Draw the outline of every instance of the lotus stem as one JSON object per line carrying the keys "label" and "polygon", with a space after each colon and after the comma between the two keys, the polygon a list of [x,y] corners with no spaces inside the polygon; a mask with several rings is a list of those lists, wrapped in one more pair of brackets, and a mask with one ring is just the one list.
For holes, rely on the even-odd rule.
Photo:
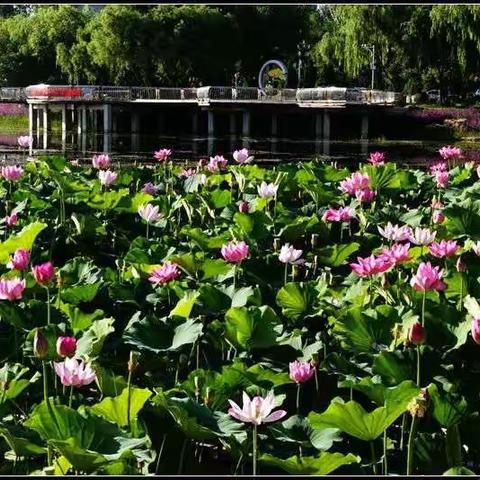
{"label": "lotus stem", "polygon": [[188,440],[186,437],[183,443],[182,448],[180,455],[180,458],[178,470],[177,474],[181,474],[183,470],[184,459]]}
{"label": "lotus stem", "polygon": [[425,321],[425,312],[426,294],[426,290],[423,290],[422,303],[421,318],[421,322],[423,328]]}
{"label": "lotus stem", "polygon": [[148,241],[149,237],[149,224],[147,221],[146,226],[146,238]]}
{"label": "lotus stem", "polygon": [[417,369],[416,382],[418,387],[420,387],[421,375],[421,356],[420,345],[417,345],[416,349],[417,357]]}
{"label": "lotus stem", "polygon": [[257,453],[258,455],[257,448],[257,426],[258,425],[254,424],[253,429],[253,436],[252,443],[253,447],[252,452],[253,472],[254,477],[257,473]]}
{"label": "lotus stem", "polygon": [[158,453],[156,465],[155,469],[155,473],[157,476],[158,472],[160,463],[162,456],[167,435],[166,432],[163,436],[162,442]]}
{"label": "lotus stem", "polygon": [[453,425],[448,427],[446,431],[446,451],[447,461],[450,468],[462,466],[462,451],[460,434],[458,424]]}
{"label": "lotus stem", "polygon": [[296,401],[296,409],[298,416],[300,413],[300,397],[301,385],[299,381],[297,384]]}
{"label": "lotus stem", "polygon": [[131,429],[131,385],[132,369],[129,368],[129,370],[127,382],[127,387],[128,391],[127,396],[127,422],[129,430]]}
{"label": "lotus stem", "polygon": [[73,394],[73,388],[74,390],[73,384],[70,388],[69,399],[69,405],[68,403],[69,408],[72,408]]}
{"label": "lotus stem", "polygon": [[383,475],[388,475],[388,469],[387,450],[387,429],[384,430],[383,439],[383,454],[384,458]]}
{"label": "lotus stem", "polygon": [[49,288],[48,286],[44,288],[46,288],[47,296],[47,325],[50,325],[51,318],[51,314],[50,295]]}
{"label": "lotus stem", "polygon": [[404,447],[404,435],[406,419],[406,415],[405,412],[402,416],[401,430],[400,437],[400,446],[399,444],[400,451],[403,451]]}
{"label": "lotus stem", "polygon": [[417,417],[413,415],[412,420],[411,428],[410,430],[408,443],[407,464],[407,475],[411,475],[412,474],[413,466],[413,459],[414,443],[417,426]]}
{"label": "lotus stem", "polygon": [[288,284],[287,283],[288,273],[288,263],[285,263],[284,278],[284,285]]}
{"label": "lotus stem", "polygon": [[377,462],[376,458],[374,442],[373,439],[370,443],[371,453],[372,460],[372,464],[373,474],[376,475],[378,474]]}

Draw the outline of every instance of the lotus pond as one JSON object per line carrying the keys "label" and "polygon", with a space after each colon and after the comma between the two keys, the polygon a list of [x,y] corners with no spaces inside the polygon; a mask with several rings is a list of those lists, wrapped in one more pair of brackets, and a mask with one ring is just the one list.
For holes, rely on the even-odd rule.
{"label": "lotus pond", "polygon": [[480,182],[475,163],[462,161],[462,151],[445,146],[432,166],[416,170],[390,162],[377,151],[354,170],[324,162],[290,163],[263,169],[243,150],[190,165],[177,165],[170,150],[159,150],[151,164],[121,165],[105,155],[97,155],[86,167],[57,156],[29,158],[21,167],[3,166],[1,171],[0,280],[0,399],[1,473],[23,474],[283,474],[431,474],[480,472],[479,398],[480,348],[480,233]]}

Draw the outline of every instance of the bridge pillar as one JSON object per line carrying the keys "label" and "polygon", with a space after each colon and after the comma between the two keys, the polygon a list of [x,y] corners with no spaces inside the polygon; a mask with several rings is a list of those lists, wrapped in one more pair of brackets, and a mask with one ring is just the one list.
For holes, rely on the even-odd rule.
{"label": "bridge pillar", "polygon": [[208,127],[208,137],[213,137],[214,135],[214,116],[213,111],[209,110],[207,113]]}
{"label": "bridge pillar", "polygon": [[34,114],[33,105],[29,103],[28,109],[29,107],[29,135],[32,141],[30,142],[29,153],[30,157],[33,153],[33,132]]}
{"label": "bridge pillar", "polygon": [[197,136],[198,134],[198,112],[196,111],[195,110],[192,114],[192,135]]}
{"label": "bridge pillar", "polygon": [[364,140],[368,139],[369,129],[369,120],[368,113],[366,113],[362,115],[361,124],[361,139]]}
{"label": "bridge pillar", "polygon": [[111,142],[112,136],[111,138],[112,128],[112,104],[105,104],[103,107],[103,132],[104,136],[103,143],[103,149],[105,153],[109,153],[111,149]]}
{"label": "bridge pillar", "polygon": [[40,111],[38,107],[38,105],[35,109],[36,117],[36,126],[37,148],[39,148],[40,144],[40,138],[41,120]]}
{"label": "bridge pillar", "polygon": [[242,131],[243,140],[242,143],[244,148],[249,148],[250,126],[250,112],[246,111],[243,112]]}
{"label": "bridge pillar", "polygon": [[271,136],[273,137],[277,137],[278,135],[278,115],[275,113],[272,114],[271,125]]}
{"label": "bridge pillar", "polygon": [[315,138],[317,141],[321,139],[322,137],[322,114],[318,113],[317,113],[315,117]]}
{"label": "bridge pillar", "polygon": [[361,124],[361,153],[366,156],[368,152],[368,148],[369,126],[369,120],[368,113],[366,113],[362,115]]}
{"label": "bridge pillar", "polygon": [[235,112],[231,112],[229,118],[229,130],[230,136],[235,136],[236,132],[236,114]]}
{"label": "bridge pillar", "polygon": [[132,147],[131,147],[134,152],[137,152],[139,149],[139,143],[140,121],[140,116],[138,112],[136,111],[132,111],[131,114],[131,143]]}
{"label": "bridge pillar", "polygon": [[325,155],[329,155],[330,153],[330,114],[329,112],[325,110],[323,114],[323,154]]}
{"label": "bridge pillar", "polygon": [[43,108],[43,149],[46,150],[48,146],[48,107],[49,106],[45,105],[41,108]]}

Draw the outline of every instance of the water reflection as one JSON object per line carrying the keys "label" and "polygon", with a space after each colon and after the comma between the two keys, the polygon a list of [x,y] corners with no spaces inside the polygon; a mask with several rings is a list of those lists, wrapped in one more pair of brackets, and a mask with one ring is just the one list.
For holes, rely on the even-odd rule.
{"label": "water reflection", "polygon": [[[137,134],[90,134],[78,135],[74,132],[69,132],[64,139],[60,134],[48,134],[47,149],[43,148],[43,136],[34,136],[34,153],[63,153],[70,159],[89,160],[93,153],[108,151],[120,161],[151,160],[153,151],[163,147],[174,150],[176,159],[185,160],[196,160],[217,154],[230,154],[233,150],[244,147],[248,148],[258,161],[272,162],[287,161],[306,161],[316,158],[356,163],[365,160],[368,153],[377,150],[386,152],[389,159],[400,163],[405,162],[419,164],[434,158],[438,150],[445,142],[427,141],[360,141],[328,141],[296,140],[281,138],[246,138],[229,136],[216,138],[194,137],[179,137]],[[24,158],[24,152],[20,151],[17,144],[17,136],[26,133],[22,131],[14,134],[0,134],[0,152],[11,161],[18,161]]]}

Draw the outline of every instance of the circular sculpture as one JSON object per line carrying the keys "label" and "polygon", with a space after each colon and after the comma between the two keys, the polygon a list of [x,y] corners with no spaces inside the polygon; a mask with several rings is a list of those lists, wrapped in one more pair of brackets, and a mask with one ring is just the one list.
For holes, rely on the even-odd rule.
{"label": "circular sculpture", "polygon": [[267,60],[261,68],[259,74],[258,81],[259,89],[265,92],[266,89],[276,89],[283,88],[286,86],[288,78],[288,71],[284,63],[278,60]]}

